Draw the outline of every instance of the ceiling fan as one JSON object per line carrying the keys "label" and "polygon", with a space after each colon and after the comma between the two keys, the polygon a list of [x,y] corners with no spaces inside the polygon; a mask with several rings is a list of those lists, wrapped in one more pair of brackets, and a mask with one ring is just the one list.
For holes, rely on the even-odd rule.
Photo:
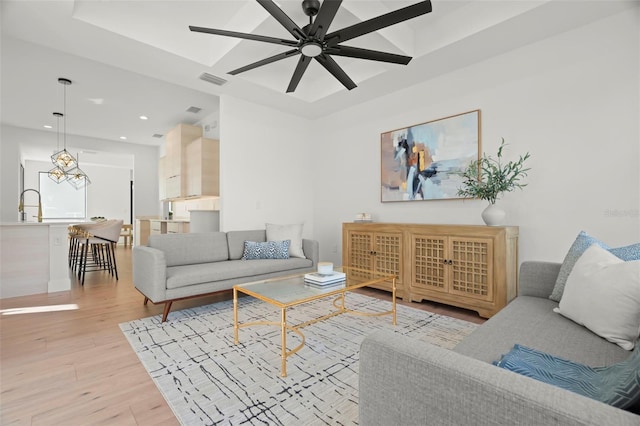
{"label": "ceiling fan", "polygon": [[301,55],[286,91],[288,93],[295,91],[312,58],[318,62],[350,91],[357,86],[331,56],[340,56],[407,65],[412,58],[408,56],[342,45],[343,42],[416,17],[432,11],[431,1],[427,0],[353,25],[333,32],[327,32],[343,0],[324,0],[321,5],[319,0],[302,0],[302,7],[310,22],[301,28],[294,22],[271,0],[255,0],[263,7],[296,39],[290,40],[246,33],[193,26],[188,26],[191,31],[246,39],[288,46],[292,49],[231,71],[227,74],[234,75],[293,56]]}

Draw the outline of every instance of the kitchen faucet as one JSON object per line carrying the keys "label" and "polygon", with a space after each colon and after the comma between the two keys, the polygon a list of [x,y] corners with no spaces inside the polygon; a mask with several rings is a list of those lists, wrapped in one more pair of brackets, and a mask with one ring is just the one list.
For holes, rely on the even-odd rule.
{"label": "kitchen faucet", "polygon": [[[24,202],[24,193],[30,191],[36,192],[38,195],[38,222],[42,222],[42,210],[41,197],[39,191],[32,189],[25,189],[20,195],[20,199],[19,203],[18,210],[21,214],[20,219],[21,221],[25,221]],[[35,205],[28,205],[25,207],[35,207]]]}

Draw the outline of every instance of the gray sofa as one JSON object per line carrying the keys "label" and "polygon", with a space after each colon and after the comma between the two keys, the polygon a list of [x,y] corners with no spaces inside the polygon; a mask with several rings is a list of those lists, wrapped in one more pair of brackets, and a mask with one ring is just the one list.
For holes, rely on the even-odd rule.
{"label": "gray sofa", "polygon": [[579,395],[491,365],[517,343],[592,366],[604,365],[620,362],[631,353],[599,337],[587,329],[552,311],[558,304],[548,299],[556,280],[560,264],[543,262],[525,262],[521,265],[518,296],[512,302],[468,336],[451,351],[387,331],[377,332],[366,337],[361,346],[359,381],[359,425],[617,425],[640,425],[640,416]]}
{"label": "gray sofa", "polygon": [[247,230],[243,231],[150,235],[147,246],[135,246],[132,251],[133,273],[133,281],[136,288],[145,296],[144,305],[149,301],[165,304],[162,322],[166,321],[173,301],[206,295],[232,289],[233,285],[317,270],[320,244],[315,240],[303,239],[302,245],[305,258],[291,257],[287,259],[265,259],[241,260],[244,249],[244,241],[265,242],[266,238],[266,230]]}

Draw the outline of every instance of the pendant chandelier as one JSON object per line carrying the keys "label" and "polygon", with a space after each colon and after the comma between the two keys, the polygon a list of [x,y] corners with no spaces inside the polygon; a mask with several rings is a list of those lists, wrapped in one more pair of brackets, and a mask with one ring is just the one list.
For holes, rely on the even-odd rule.
{"label": "pendant chandelier", "polygon": [[[57,165],[55,165],[52,169],[48,171],[48,177],[57,183],[61,183],[67,179],[67,174],[64,169]],[[57,119],[57,146],[56,150],[59,151],[60,147],[60,134],[59,129],[60,125],[59,121],[63,114],[58,112],[54,112],[53,114]]]}
{"label": "pendant chandelier", "polygon": [[58,82],[64,86],[63,114],[64,119],[63,121],[64,129],[63,131],[64,147],[63,149],[55,153],[50,157],[54,165],[57,166],[65,172],[77,166],[77,161],[66,149],[66,86],[70,85],[72,84],[71,80],[64,78],[58,78]]}
{"label": "pendant chandelier", "polygon": [[91,182],[87,175],[79,167],[79,152],[77,155],[76,167],[66,172],[67,176],[67,181],[77,190],[85,187],[91,183]]}

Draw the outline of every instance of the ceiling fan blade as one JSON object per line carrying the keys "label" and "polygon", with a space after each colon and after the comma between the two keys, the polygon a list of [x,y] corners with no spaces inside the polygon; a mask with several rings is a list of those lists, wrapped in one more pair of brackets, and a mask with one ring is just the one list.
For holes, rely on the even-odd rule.
{"label": "ceiling fan blade", "polygon": [[321,40],[323,39],[335,16],[343,0],[324,0],[316,17],[309,31],[309,35]]}
{"label": "ceiling fan blade", "polygon": [[290,50],[270,57],[253,63],[237,69],[228,72],[228,74],[235,75],[261,66],[294,56],[295,55],[300,54],[300,52],[297,48],[293,50]]}
{"label": "ceiling fan blade", "polygon": [[339,56],[371,60],[392,63],[406,65],[411,61],[412,57],[378,51],[341,45],[325,49],[325,53],[332,55]]}
{"label": "ceiling fan blade", "polygon": [[291,20],[289,16],[284,13],[272,0],[256,0],[262,7],[266,9],[269,14],[270,14],[297,39],[305,38],[305,34],[296,23]]}
{"label": "ceiling fan blade", "polygon": [[294,92],[296,89],[311,60],[311,58],[304,55],[301,55],[295,70],[288,87],[286,91],[288,93]]}
{"label": "ceiling fan blade", "polygon": [[349,77],[344,71],[329,55],[322,54],[314,58],[326,69],[349,90],[351,90],[357,86]]}
{"label": "ceiling fan blade", "polygon": [[265,42],[282,45],[291,46],[297,46],[297,42],[292,40],[288,40],[272,37],[251,34],[232,31],[214,29],[202,27],[190,26],[189,25],[189,29],[194,32],[198,32],[225,36],[245,39]]}
{"label": "ceiling fan blade", "polygon": [[362,22],[325,35],[325,40],[329,46],[334,46],[339,43],[361,36],[415,17],[431,12],[432,10],[431,2],[427,0]]}

